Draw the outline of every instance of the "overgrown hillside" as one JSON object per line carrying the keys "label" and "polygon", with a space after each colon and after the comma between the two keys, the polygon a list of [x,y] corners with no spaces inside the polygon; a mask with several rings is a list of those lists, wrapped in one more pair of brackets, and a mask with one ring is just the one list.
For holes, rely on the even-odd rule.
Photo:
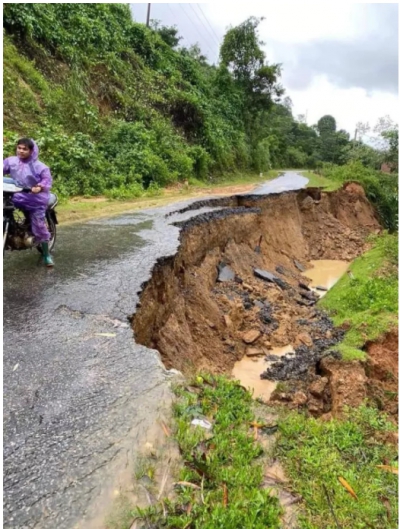
{"label": "overgrown hillside", "polygon": [[41,147],[41,157],[52,169],[57,191],[63,196],[106,194],[111,197],[138,197],[144,189],[154,189],[187,179],[205,179],[238,170],[260,172],[287,166],[317,168],[324,162],[344,164],[360,152],[363,165],[380,166],[375,150],[361,144],[353,145],[345,131],[337,131],[333,116],[324,116],[313,128],[293,118],[289,98],[283,99],[284,91],[279,82],[280,66],[267,62],[257,31],[260,19],[251,18],[226,33],[221,49],[219,66],[210,66],[196,46],[189,49],[180,47],[177,29],[157,26],[151,29],[134,22],[127,4],[18,4],[4,5],[4,99],[5,155],[12,154],[18,134],[34,137]]}

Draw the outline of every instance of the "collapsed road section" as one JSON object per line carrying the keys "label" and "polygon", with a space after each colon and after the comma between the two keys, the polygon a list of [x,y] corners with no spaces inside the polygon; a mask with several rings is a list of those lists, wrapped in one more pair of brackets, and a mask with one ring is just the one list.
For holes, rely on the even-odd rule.
{"label": "collapsed road section", "polygon": [[[114,491],[130,483],[135,457],[145,443],[147,435],[169,407],[172,397],[169,387],[172,374],[164,369],[173,367],[184,372],[200,369],[230,373],[236,362],[253,349],[273,354],[272,348],[292,344],[293,351],[307,345],[307,358],[319,359],[318,340],[332,341],[341,338],[315,309],[315,297],[301,271],[308,266],[309,260],[328,259],[350,260],[363,251],[365,235],[380,228],[374,213],[358,185],[328,195],[315,190],[248,196],[190,202],[177,213],[177,205],[61,228],[56,269],[52,275],[37,272],[34,283],[30,271],[35,265],[36,256],[9,255],[4,265],[4,302],[6,309],[4,328],[4,527],[11,528],[98,528],[114,499]],[[136,312],[133,321],[135,341],[126,318]],[[373,391],[382,393],[388,388],[379,382]],[[273,275],[273,282],[255,276],[255,268],[266,278]],[[286,366],[274,378],[285,379]],[[371,357],[380,359],[377,345]],[[380,366],[374,364],[372,372],[378,373]]]}
{"label": "collapsed road section", "polygon": [[[333,346],[342,338],[344,330],[335,328],[330,319],[314,307],[319,296],[309,287],[310,281],[302,273],[311,266],[310,261],[327,260],[351,261],[365,250],[367,234],[381,231],[376,214],[359,185],[351,183],[334,193],[323,193],[318,188],[265,196],[249,195],[195,203],[181,212],[203,206],[217,209],[176,224],[181,227],[179,248],[175,256],[159,260],[153,270],[152,277],[143,287],[139,307],[132,320],[136,342],[159,351],[166,366],[188,374],[200,370],[230,374],[236,363],[245,357],[269,356],[269,360],[276,360],[259,376],[276,381],[307,378],[309,384],[326,385],[322,371],[338,358]],[[316,415],[331,412],[330,388],[324,386],[319,395],[309,401],[309,410]],[[280,358],[274,358],[274,348],[284,348],[289,346],[294,350]],[[313,375],[310,381],[310,367]]]}

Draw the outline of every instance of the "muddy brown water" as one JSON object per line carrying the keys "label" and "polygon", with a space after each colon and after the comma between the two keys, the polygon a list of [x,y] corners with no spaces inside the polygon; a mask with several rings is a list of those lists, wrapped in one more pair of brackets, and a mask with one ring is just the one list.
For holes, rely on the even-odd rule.
{"label": "muddy brown water", "polygon": [[[276,390],[277,382],[269,380],[262,380],[260,376],[273,362],[265,360],[265,357],[249,357],[245,356],[240,361],[236,362],[232,372],[233,376],[240,381],[243,386],[250,389],[253,393],[253,398],[260,398],[265,401],[269,400],[273,391]],[[289,353],[294,352],[292,346],[289,345],[285,347],[275,348],[272,349],[267,353],[281,357]]]}
{"label": "muddy brown water", "polygon": [[[232,371],[233,377],[240,381],[241,384],[252,392],[255,399],[260,398],[265,402],[269,401],[270,397],[277,386],[277,382],[272,380],[261,379],[259,375],[274,363],[274,361],[266,361],[264,357],[249,357],[245,356],[240,361],[236,362]],[[320,286],[330,290],[339,280],[348,269],[351,263],[346,261],[334,260],[315,260],[309,262],[314,266],[302,274],[311,280],[310,288],[314,289],[322,298],[327,292],[318,290],[315,287]],[[279,357],[284,356],[289,353],[295,353],[291,344],[284,347],[274,348],[267,353]]]}
{"label": "muddy brown water", "polygon": [[311,284],[309,286],[322,297],[327,293],[324,291],[317,290],[316,287],[320,286],[330,290],[347,271],[351,263],[346,261],[334,260],[318,260],[310,262],[314,267],[306,271],[302,274],[311,280]]}

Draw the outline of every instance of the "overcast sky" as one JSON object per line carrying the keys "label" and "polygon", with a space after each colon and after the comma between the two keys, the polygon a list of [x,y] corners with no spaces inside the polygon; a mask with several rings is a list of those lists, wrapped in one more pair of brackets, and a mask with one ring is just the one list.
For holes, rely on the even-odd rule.
{"label": "overcast sky", "polygon": [[[259,28],[268,61],[283,63],[282,83],[293,102],[293,115],[306,114],[308,124],[314,124],[323,114],[331,114],[336,118],[339,128],[343,128],[354,134],[356,122],[363,121],[374,125],[379,117],[389,114],[398,123],[398,5],[394,3],[378,4],[345,4],[330,2],[311,3],[305,2],[243,2],[227,5],[220,3],[208,4],[168,3],[151,4],[151,17],[166,25],[176,25],[182,38],[181,44],[186,45],[198,43],[211,62],[218,62],[219,45],[228,27],[238,25],[250,16],[265,17]],[[136,21],[145,23],[147,4],[133,3],[131,7]]]}

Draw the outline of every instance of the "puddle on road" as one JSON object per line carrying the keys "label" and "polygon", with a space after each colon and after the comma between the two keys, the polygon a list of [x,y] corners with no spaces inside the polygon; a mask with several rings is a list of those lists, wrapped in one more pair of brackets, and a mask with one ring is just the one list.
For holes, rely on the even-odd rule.
{"label": "puddle on road", "polygon": [[[265,401],[269,400],[272,393],[276,388],[278,382],[269,380],[264,380],[260,378],[261,373],[262,373],[274,363],[274,361],[266,361],[265,356],[259,357],[250,357],[244,356],[241,360],[235,363],[232,373],[235,379],[239,380],[241,385],[253,392],[253,399],[261,398]],[[275,355],[280,357],[290,353],[294,353],[293,347],[289,345],[284,347],[274,348],[268,351],[267,355]]]}
{"label": "puddle on road", "polygon": [[310,263],[314,265],[314,268],[310,269],[303,273],[303,275],[311,280],[310,288],[318,293],[322,298],[327,292],[316,289],[317,285],[328,289],[332,288],[348,269],[351,263],[346,261],[334,260],[317,260]]}

